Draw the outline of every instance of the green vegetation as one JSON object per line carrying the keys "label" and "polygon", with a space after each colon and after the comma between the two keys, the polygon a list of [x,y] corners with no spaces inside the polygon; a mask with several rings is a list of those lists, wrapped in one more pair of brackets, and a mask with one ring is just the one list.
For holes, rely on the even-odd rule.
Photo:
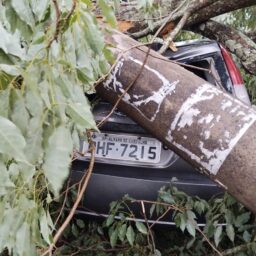
{"label": "green vegetation", "polygon": [[[0,167],[1,171],[0,188],[0,252],[6,248],[12,255],[35,255],[37,248],[47,247],[52,241],[52,233],[55,229],[49,210],[51,203],[58,199],[61,188],[68,175],[73,151],[78,148],[79,136],[84,136],[85,129],[97,129],[96,125],[90,110],[90,105],[84,93],[94,93],[94,84],[109,68],[110,55],[102,34],[92,10],[94,6],[92,1],[62,1],[61,4],[55,1],[44,0],[40,1],[13,0],[11,1],[0,1],[0,139]],[[99,7],[109,23],[115,25],[112,10],[104,0],[100,0]]]}
{"label": "green vegetation", "polygon": [[[236,202],[236,200],[227,194],[218,198],[213,198],[207,202],[197,197],[191,197],[171,186],[160,189],[156,202],[151,202],[138,200],[125,196],[121,201],[111,202],[109,216],[103,223],[86,222],[78,217],[69,226],[65,233],[60,246],[56,251],[56,255],[70,255],[75,252],[78,255],[117,255],[121,256],[136,255],[182,255],[186,256],[193,255],[227,255],[248,256],[253,255],[256,250],[255,234],[255,225],[253,215],[241,205]],[[163,220],[176,223],[176,229],[173,227],[152,224],[148,220],[153,217],[159,221]],[[135,206],[141,208],[141,218],[144,222],[134,220],[134,214],[130,209]],[[202,227],[199,223],[204,223],[205,221],[206,225]],[[143,208],[149,209],[143,214]],[[113,217],[118,215],[118,220]]]}

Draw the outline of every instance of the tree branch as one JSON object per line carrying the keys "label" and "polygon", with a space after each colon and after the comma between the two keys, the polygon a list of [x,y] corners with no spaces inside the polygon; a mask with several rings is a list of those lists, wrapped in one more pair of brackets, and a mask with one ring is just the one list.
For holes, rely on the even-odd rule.
{"label": "tree branch", "polygon": [[224,1],[220,0],[218,1],[213,1],[213,3],[206,6],[199,12],[195,12],[188,21],[186,25],[186,27],[192,26],[193,25],[202,23],[212,18],[222,14],[237,10],[243,8],[251,6],[256,4],[256,0],[246,0],[240,1],[242,0]]}
{"label": "tree branch", "polygon": [[49,42],[47,46],[47,48],[51,48],[50,47],[54,40],[57,40],[58,36],[60,32],[61,24],[61,13],[57,0],[52,0],[55,10],[56,14],[56,18],[55,31],[53,36]]}
{"label": "tree branch", "polygon": [[191,30],[193,30],[211,39],[216,40],[225,46],[228,50],[234,54],[240,59],[241,63],[246,70],[252,74],[256,74],[256,44],[248,37],[244,34],[239,31],[232,28],[228,26],[224,25],[212,20],[210,20]]}
{"label": "tree branch", "polygon": [[188,12],[185,12],[179,23],[177,25],[174,30],[171,31],[171,32],[164,42],[164,43],[161,48],[160,47],[159,53],[163,54],[169,47],[170,44],[178,33],[179,33],[184,26],[190,15],[190,11],[186,11]]}
{"label": "tree branch", "polygon": [[250,39],[256,43],[256,31],[252,31],[245,34],[250,38]]}
{"label": "tree branch", "polygon": [[[214,17],[228,12],[247,7],[251,6],[256,4],[256,0],[243,0],[245,1],[236,0],[227,2],[219,0],[208,0],[198,1],[197,0],[189,2],[189,6],[196,10],[186,23],[185,27],[189,29],[190,26],[204,22]],[[140,26],[134,28],[130,33],[133,38],[140,38],[151,33],[154,33],[165,21],[166,23],[166,18],[164,18],[159,20],[154,23],[151,29],[144,25],[140,22]],[[164,10],[162,16],[165,17],[169,14],[177,9],[177,5],[180,6],[185,0],[181,0],[179,1],[175,1],[175,5],[172,5],[173,1],[164,1],[163,6],[167,7],[165,12]],[[135,7],[129,12],[125,14],[125,12],[121,10],[122,18],[126,20],[134,20],[138,13],[138,12]],[[182,10],[178,10],[173,14],[171,19],[169,19],[169,22],[177,23],[178,21],[183,15],[185,11],[183,7]],[[200,12],[197,11],[200,10]]]}

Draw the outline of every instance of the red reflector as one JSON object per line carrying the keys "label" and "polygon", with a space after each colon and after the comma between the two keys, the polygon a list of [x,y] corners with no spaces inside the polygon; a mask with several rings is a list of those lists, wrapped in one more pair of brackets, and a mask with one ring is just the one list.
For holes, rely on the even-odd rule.
{"label": "red reflector", "polygon": [[245,86],[239,69],[237,67],[228,51],[221,45],[220,44],[221,51],[231,79],[236,97],[248,105],[251,105],[249,97]]}
{"label": "red reflector", "polygon": [[229,73],[233,84],[235,86],[239,85],[243,85],[244,83],[240,72],[233,60],[231,56],[227,50],[221,45],[220,44],[221,51],[225,62]]}

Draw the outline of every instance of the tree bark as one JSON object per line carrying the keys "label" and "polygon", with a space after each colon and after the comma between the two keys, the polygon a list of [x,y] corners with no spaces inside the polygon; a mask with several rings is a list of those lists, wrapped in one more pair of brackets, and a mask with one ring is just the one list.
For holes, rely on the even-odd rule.
{"label": "tree bark", "polygon": [[[196,12],[193,13],[187,23],[186,27],[193,26],[191,25],[199,24],[219,15],[239,9],[248,7],[256,4],[256,0],[235,0],[231,1],[213,0],[211,1],[207,0],[199,1],[195,0],[188,3],[187,8],[192,8],[198,5],[205,6],[202,8],[198,8]],[[129,7],[128,5],[124,5],[119,11],[119,18],[123,20],[127,20],[138,21],[138,26],[132,29],[132,33],[138,32],[145,24],[143,24],[141,14],[136,7],[136,5]],[[162,12],[162,17],[166,17],[176,9],[184,0],[162,0],[162,6],[165,8]],[[185,10],[183,7],[183,10],[178,16],[177,13],[173,13],[173,18],[170,19],[171,22],[177,23],[179,19],[182,15]],[[160,18],[158,16],[158,21],[155,22],[156,26],[154,28],[151,32],[152,33],[161,26]],[[132,37],[138,38],[135,33]]]}
{"label": "tree bark", "polygon": [[194,14],[187,23],[187,26],[196,25],[194,24],[199,24],[219,15],[233,11],[243,8],[245,8],[256,4],[256,0],[242,0],[244,1],[239,0],[227,1],[219,0],[206,7],[195,13]]}
{"label": "tree bark", "polygon": [[251,39],[241,32],[212,20],[205,22],[199,25],[194,31],[202,34],[204,36],[216,40],[222,44],[227,48],[240,59],[242,65],[248,72],[252,74],[256,74],[256,45]]}
{"label": "tree bark", "polygon": [[245,34],[250,38],[250,39],[256,43],[256,31],[252,31]]}
{"label": "tree bark", "polygon": [[107,41],[114,45],[113,52],[116,56],[121,56],[107,79],[97,87],[97,92],[104,98],[114,104],[129,86],[133,84],[130,90],[124,95],[118,109],[120,109],[184,159],[190,163],[198,170],[208,176],[220,185],[251,210],[256,212],[255,186],[256,182],[256,163],[255,159],[256,145],[256,137],[255,133],[256,125],[256,114],[254,110],[181,67],[170,62],[157,53],[150,51],[145,65],[143,66],[147,53],[147,47],[134,48],[138,43],[132,39],[118,32],[114,31],[107,35]]}

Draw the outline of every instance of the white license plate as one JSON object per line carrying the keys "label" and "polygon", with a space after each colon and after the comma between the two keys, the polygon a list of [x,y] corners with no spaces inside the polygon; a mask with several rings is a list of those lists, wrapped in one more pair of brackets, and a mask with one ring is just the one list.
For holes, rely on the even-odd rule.
{"label": "white license plate", "polygon": [[[95,157],[99,159],[109,159],[125,161],[136,161],[148,163],[157,163],[160,161],[161,149],[161,142],[156,139],[148,137],[144,137],[131,135],[124,135],[104,133],[93,133],[92,137],[95,144]],[[82,153],[87,152],[88,148],[88,143],[83,141],[82,148]]]}

